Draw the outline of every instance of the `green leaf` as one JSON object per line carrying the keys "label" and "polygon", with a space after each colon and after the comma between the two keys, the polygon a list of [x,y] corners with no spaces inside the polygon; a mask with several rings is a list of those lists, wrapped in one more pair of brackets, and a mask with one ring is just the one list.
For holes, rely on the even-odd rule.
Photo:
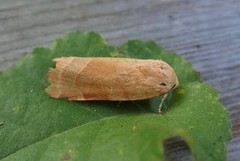
{"label": "green leaf", "polygon": [[194,81],[199,81],[200,79],[199,73],[193,70],[192,65],[180,56],[174,53],[168,52],[166,51],[161,47],[152,41],[142,42],[144,41],[136,40],[130,40],[132,41],[128,41],[128,43],[123,45],[119,48],[118,47],[120,55],[126,55],[129,57],[147,59],[160,59],[166,62],[171,65],[174,69],[178,77],[180,84],[180,85],[186,83]]}
{"label": "green leaf", "polygon": [[[24,57],[13,66],[0,74],[0,80],[0,160],[32,160],[116,160],[163,160],[163,141],[168,138],[174,136],[181,136],[187,143],[191,150],[193,159],[197,161],[207,160],[205,161],[226,160],[226,143],[231,139],[230,130],[230,124],[228,118],[228,114],[224,107],[218,101],[218,92],[209,85],[200,82],[199,75],[192,68],[191,64],[178,55],[166,52],[164,49],[153,42],[143,42],[139,40],[130,41],[118,48],[113,47],[107,44],[103,38],[98,34],[93,32],[74,32],[66,35],[63,39],[59,39],[54,42],[51,48],[37,48],[30,54]],[[181,86],[176,89],[168,98],[166,105],[168,108],[162,116],[154,113],[160,102],[160,98],[154,98],[149,100],[130,102],[96,101],[79,102],[69,101],[65,99],[54,99],[49,97],[45,92],[45,88],[48,86],[47,77],[48,68],[55,66],[51,59],[63,56],[100,56],[131,57],[149,59],[162,59],[170,64],[175,70],[179,78]]]}

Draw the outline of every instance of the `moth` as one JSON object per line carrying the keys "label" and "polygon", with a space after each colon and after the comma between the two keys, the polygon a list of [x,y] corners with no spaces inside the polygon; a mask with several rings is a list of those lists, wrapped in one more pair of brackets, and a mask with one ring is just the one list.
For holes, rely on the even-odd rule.
{"label": "moth", "polygon": [[93,57],[63,57],[52,60],[57,63],[55,68],[50,68],[48,72],[48,81],[50,84],[46,90],[49,95],[54,98],[67,98],[70,100],[80,101],[95,100],[127,101],[132,100],[142,100],[151,98],[157,96],[162,96],[162,101],[159,106],[159,112],[161,112],[161,107],[164,99],[169,92],[178,86],[178,79],[172,67],[165,62],[160,60],[124,58]]}

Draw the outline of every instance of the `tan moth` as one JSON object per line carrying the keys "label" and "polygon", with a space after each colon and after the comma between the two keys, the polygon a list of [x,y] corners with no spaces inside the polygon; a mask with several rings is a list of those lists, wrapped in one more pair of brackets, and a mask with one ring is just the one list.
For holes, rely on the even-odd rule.
{"label": "tan moth", "polygon": [[160,60],[151,60],[149,59],[145,60],[141,59],[121,58],[87,57],[89,58],[79,57],[63,57],[54,59],[56,66],[55,68],[50,68],[48,74],[48,80],[50,84],[46,90],[49,95],[54,98],[67,98],[70,100],[82,101],[91,100],[107,100],[118,101],[139,100],[148,99],[157,96],[162,96],[163,98],[158,111],[161,112],[162,103],[168,92],[175,88],[178,84],[178,79],[172,67],[165,62]]}

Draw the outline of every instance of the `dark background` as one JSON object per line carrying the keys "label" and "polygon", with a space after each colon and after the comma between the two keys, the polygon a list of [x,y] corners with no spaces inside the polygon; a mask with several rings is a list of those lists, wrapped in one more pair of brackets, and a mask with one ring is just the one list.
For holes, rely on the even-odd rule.
{"label": "dark background", "polygon": [[[67,32],[78,30],[85,31],[94,31],[100,33],[105,37],[109,44],[116,45],[120,45],[130,39],[154,40],[156,43],[161,44],[168,50],[176,52],[184,57],[192,63],[195,69],[201,73],[203,80],[211,84],[220,90],[221,94],[220,100],[230,112],[230,117],[232,124],[233,139],[227,146],[227,157],[229,161],[239,161],[240,155],[240,49],[240,0],[20,0],[0,0],[0,72],[16,62],[22,56],[32,51],[34,47],[48,46],[54,40],[61,37]],[[176,144],[176,146],[170,146],[168,150],[183,156],[177,158],[190,158],[183,155],[187,155],[182,144]]]}

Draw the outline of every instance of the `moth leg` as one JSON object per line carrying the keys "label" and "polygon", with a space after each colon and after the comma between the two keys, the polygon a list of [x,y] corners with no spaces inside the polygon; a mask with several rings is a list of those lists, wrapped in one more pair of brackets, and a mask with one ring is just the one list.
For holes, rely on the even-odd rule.
{"label": "moth leg", "polygon": [[158,109],[158,113],[160,113],[161,115],[162,111],[161,109],[164,101],[167,97],[168,93],[167,93],[162,96],[162,100],[160,104]]}
{"label": "moth leg", "polygon": [[147,112],[145,108],[144,108],[139,104],[135,101],[131,100],[133,101],[130,101],[143,111]]}

